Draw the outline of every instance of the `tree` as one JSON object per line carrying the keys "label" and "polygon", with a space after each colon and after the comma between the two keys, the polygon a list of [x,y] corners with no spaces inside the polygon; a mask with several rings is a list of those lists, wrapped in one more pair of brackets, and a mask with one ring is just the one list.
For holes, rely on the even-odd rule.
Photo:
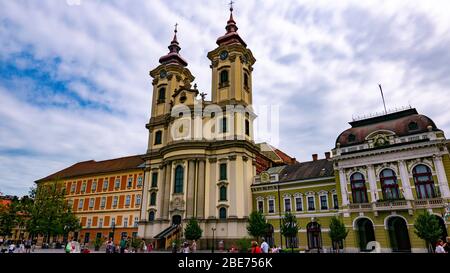
{"label": "tree", "polygon": [[299,229],[295,215],[290,212],[287,212],[282,219],[281,232],[282,235],[290,239],[290,246],[293,253],[294,245],[294,238],[298,238],[297,237]]}
{"label": "tree", "polygon": [[17,201],[13,201],[9,204],[5,204],[5,205],[0,204],[0,236],[6,237],[11,235],[12,233],[12,229],[17,226],[18,220],[17,213],[19,209],[18,203]]}
{"label": "tree", "polygon": [[330,229],[329,233],[333,246],[334,249],[338,252],[339,252],[339,244],[346,238],[348,234],[348,230],[346,230],[344,223],[339,220],[336,216],[335,216],[331,218],[330,225]]}
{"label": "tree", "polygon": [[203,232],[198,223],[197,219],[193,218],[191,219],[190,219],[185,229],[184,233],[187,240],[197,240],[201,238]]}
{"label": "tree", "polygon": [[268,225],[264,216],[261,212],[257,211],[253,211],[250,215],[249,218],[247,228],[248,233],[259,241],[260,237],[262,237],[267,234]]}
{"label": "tree", "polygon": [[436,242],[442,235],[443,231],[436,216],[431,214],[427,211],[423,212],[425,213],[419,215],[416,220],[414,224],[414,231],[418,237],[422,239],[426,242],[429,252],[434,252],[434,248],[433,246]]}
{"label": "tree", "polygon": [[74,215],[65,198],[65,194],[57,187],[58,181],[53,181],[55,182],[40,185],[36,188],[32,188],[30,192],[30,197],[35,201],[27,205],[26,212],[28,219],[26,222],[26,228],[32,236],[39,235],[43,235],[47,237],[47,243],[50,243],[50,236],[65,235],[72,231],[76,231],[81,227],[78,218]]}

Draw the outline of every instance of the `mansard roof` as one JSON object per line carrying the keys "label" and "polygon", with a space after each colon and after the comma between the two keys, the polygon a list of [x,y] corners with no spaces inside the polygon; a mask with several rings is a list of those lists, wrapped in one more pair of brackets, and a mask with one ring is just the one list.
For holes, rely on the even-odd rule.
{"label": "mansard roof", "polygon": [[283,182],[314,179],[315,178],[319,178],[332,177],[334,174],[333,164],[331,160],[327,159],[320,159],[318,160],[298,163],[291,165],[286,165],[281,171],[279,175],[279,181]]}

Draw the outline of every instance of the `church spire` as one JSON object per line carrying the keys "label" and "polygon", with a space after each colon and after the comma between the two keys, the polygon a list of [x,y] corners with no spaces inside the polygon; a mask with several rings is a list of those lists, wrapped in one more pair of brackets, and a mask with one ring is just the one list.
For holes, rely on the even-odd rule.
{"label": "church spire", "polygon": [[168,64],[170,63],[179,64],[183,66],[188,66],[187,62],[183,59],[179,53],[181,49],[181,48],[177,39],[178,25],[176,22],[174,32],[174,36],[169,46],[168,45],[169,52],[167,55],[163,56],[158,61],[162,64]]}
{"label": "church spire", "polygon": [[246,48],[246,44],[243,40],[238,34],[237,32],[238,28],[235,21],[233,17],[233,12],[234,10],[233,5],[234,1],[230,1],[230,17],[227,23],[225,30],[226,28],[226,33],[225,35],[218,38],[216,42],[219,46],[223,45],[228,44],[238,43],[244,45]]}

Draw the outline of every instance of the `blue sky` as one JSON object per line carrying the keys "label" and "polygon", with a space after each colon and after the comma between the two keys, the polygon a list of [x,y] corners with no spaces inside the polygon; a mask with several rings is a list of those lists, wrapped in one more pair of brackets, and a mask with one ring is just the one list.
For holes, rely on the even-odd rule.
{"label": "blue sky", "polygon": [[[43,1],[0,0],[0,193],[25,195],[34,181],[77,162],[91,159],[100,160],[146,152],[147,136],[145,125],[149,118],[151,98],[151,81],[147,72],[157,66],[159,57],[167,53],[167,47],[173,35],[173,24],[179,23],[178,39],[182,48],[181,54],[187,61],[201,91],[210,93],[210,68],[206,53],[216,47],[215,40],[223,34],[229,14],[226,0],[208,1],[146,1],[54,0]],[[236,1],[234,15],[241,35],[257,58],[253,75],[254,105],[278,105],[280,110],[280,141],[276,145],[302,162],[310,159],[313,153],[322,154],[332,148],[337,135],[348,127],[352,117],[382,111],[378,82],[383,85],[388,108],[411,105],[430,117],[449,135],[450,129],[448,106],[450,102],[450,17],[447,13],[450,3],[446,1]]]}

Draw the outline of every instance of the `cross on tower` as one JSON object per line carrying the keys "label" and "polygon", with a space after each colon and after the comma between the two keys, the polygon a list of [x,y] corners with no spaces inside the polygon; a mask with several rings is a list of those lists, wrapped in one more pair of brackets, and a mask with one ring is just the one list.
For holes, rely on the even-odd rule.
{"label": "cross on tower", "polygon": [[175,27],[175,31],[173,32],[177,33],[178,22],[177,24],[176,22]]}
{"label": "cross on tower", "polygon": [[207,94],[203,92],[199,94],[201,95],[199,96],[201,96],[203,101],[204,101]]}
{"label": "cross on tower", "polygon": [[232,13],[233,9],[233,4],[236,3],[231,0],[229,4],[230,6],[230,10]]}

